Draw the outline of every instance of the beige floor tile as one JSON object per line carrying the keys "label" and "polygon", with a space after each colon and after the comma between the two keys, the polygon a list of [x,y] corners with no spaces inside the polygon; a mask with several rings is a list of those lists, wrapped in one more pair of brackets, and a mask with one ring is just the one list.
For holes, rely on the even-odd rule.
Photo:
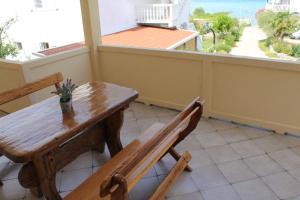
{"label": "beige floor tile", "polygon": [[205,133],[214,132],[218,130],[210,123],[208,122],[210,121],[204,118],[202,118],[198,124],[194,132],[194,134],[201,134]]}
{"label": "beige floor tile", "polygon": [[218,165],[218,167],[226,178],[230,183],[234,183],[248,180],[257,178],[256,174],[250,170],[246,164],[241,160],[237,160],[237,161],[228,162]]}
{"label": "beige floor tile", "polygon": [[241,159],[241,156],[233,150],[231,146],[227,145],[221,145],[223,146],[218,146],[205,149],[214,162],[218,164],[221,163]]}
{"label": "beige floor tile", "polygon": [[[166,197],[170,197],[175,196],[186,194],[196,192],[198,191],[198,188],[195,183],[191,177],[191,173],[187,172],[185,172],[181,174],[176,181],[168,191],[167,190]],[[160,182],[166,177],[161,177],[163,176],[159,177],[160,181]]]}
{"label": "beige floor tile", "polygon": [[230,122],[220,120],[214,119],[209,119],[209,123],[211,123],[213,127],[217,129],[218,131],[223,130],[224,130],[235,128],[239,126]]}
{"label": "beige floor tile", "polygon": [[253,141],[258,145],[260,149],[264,150],[266,152],[271,152],[281,150],[287,148],[287,146],[276,137],[273,136],[275,135],[270,135],[265,137],[254,139]]}
{"label": "beige floor tile", "polygon": [[288,173],[295,178],[300,182],[300,168],[296,168],[296,169],[289,170]]}
{"label": "beige floor tile", "polygon": [[105,152],[101,154],[102,153],[96,152],[92,152],[92,166],[94,167],[98,166],[102,166],[104,164],[109,160],[111,159],[109,151],[107,147],[105,148]]}
{"label": "beige floor tile", "polygon": [[6,157],[4,156],[0,156],[0,164],[5,163],[7,163],[11,161]]}
{"label": "beige floor tile", "polygon": [[234,143],[230,144],[231,147],[244,158],[253,156],[260,155],[264,154],[265,152],[258,147],[253,141],[249,140],[245,141],[243,141],[236,143]]}
{"label": "beige floor tile", "polygon": [[14,179],[18,178],[18,174],[22,166],[21,164],[18,164],[11,162],[7,163],[1,163],[0,166],[0,179],[3,180],[7,180]]}
{"label": "beige floor tile", "polygon": [[62,175],[62,177],[60,191],[63,192],[72,190],[79,186],[80,184],[90,176],[92,175],[92,168],[86,168],[84,169],[72,170],[63,172]]}
{"label": "beige floor tile", "polygon": [[300,196],[297,197],[289,199],[287,200],[300,200]]}
{"label": "beige floor tile", "polygon": [[176,162],[173,157],[172,157],[168,154],[164,157],[154,166],[156,171],[157,175],[165,175],[169,173],[172,168],[176,163]]}
{"label": "beige floor tile", "polygon": [[191,161],[189,163],[190,166],[195,169],[196,168],[207,165],[209,165],[213,164],[213,162],[210,158],[207,152],[203,150],[190,150],[189,152],[191,153],[192,157]]}
{"label": "beige floor tile", "polygon": [[258,156],[247,158],[243,161],[249,166],[249,168],[253,171],[259,176],[264,176],[280,172],[284,170],[280,165],[272,160],[269,156],[265,155],[261,155],[259,156]]}
{"label": "beige floor tile", "polygon": [[230,143],[237,142],[245,140],[249,139],[247,138],[249,137],[245,134],[243,132],[240,128],[232,128],[234,129],[230,129],[218,131],[219,134],[224,138],[226,142]]}
{"label": "beige floor tile", "polygon": [[154,124],[160,121],[159,120],[158,118],[147,118],[145,119],[139,119],[137,120],[137,124],[139,128],[141,131],[141,133],[148,129],[149,128]]}
{"label": "beige floor tile", "polygon": [[87,152],[81,155],[72,162],[62,169],[65,171],[77,169],[87,168],[92,167],[93,161],[93,153],[91,152]]}
{"label": "beige floor tile", "polygon": [[277,137],[280,141],[284,143],[289,147],[295,147],[300,146],[300,137],[289,135],[281,135],[278,134],[274,136]]}
{"label": "beige floor tile", "polygon": [[155,106],[151,106],[151,107],[156,115],[157,117],[161,117],[168,116],[174,117],[180,113],[179,111],[171,109],[167,109],[162,107]]}
{"label": "beige floor tile", "polygon": [[203,148],[200,143],[197,139],[195,135],[190,135],[187,137],[176,146],[176,149],[180,151],[181,152],[182,152],[190,150],[199,150],[203,149]]}
{"label": "beige floor tile", "polygon": [[202,195],[204,198],[204,200],[240,200],[240,198],[237,193],[236,193],[231,185],[225,185],[227,186],[222,186],[211,189],[206,190],[202,191]]}
{"label": "beige floor tile", "polygon": [[271,131],[269,131],[253,127],[245,126],[239,126],[239,128],[243,130],[245,134],[247,134],[248,137],[253,139],[254,138],[258,138],[266,136],[273,134]]}
{"label": "beige floor tile", "polygon": [[299,182],[294,178],[287,173],[285,172],[280,172],[282,173],[274,174],[270,175],[262,178],[265,183],[272,189],[274,193],[276,193],[279,198],[282,199],[286,199],[295,197],[299,195],[300,195],[300,182]]}
{"label": "beige floor tile", "polygon": [[0,199],[3,200],[18,200],[24,198],[25,198],[26,192],[26,190],[20,186],[18,181],[17,179],[13,179],[11,180],[3,181],[4,186],[0,187]]}
{"label": "beige floor tile", "polygon": [[274,152],[273,152],[269,154],[272,159],[274,160],[285,169],[289,170],[293,169],[298,168],[300,167],[300,156],[299,156],[291,150],[289,149],[284,149],[286,150],[282,150]]}
{"label": "beige floor tile", "polygon": [[159,181],[157,177],[152,177],[150,178],[144,178],[134,187],[132,191],[131,191],[129,196],[131,200],[143,200],[148,199],[158,186],[159,185]]}
{"label": "beige floor tile", "polygon": [[169,200],[204,200],[200,192],[195,192],[193,193],[192,193],[181,195],[176,196],[167,198],[165,199]]}
{"label": "beige floor tile", "polygon": [[202,147],[207,148],[211,147],[216,146],[227,144],[227,143],[223,137],[219,134],[216,132],[209,132],[211,133],[199,134],[201,135],[196,135],[196,137],[200,143]]}
{"label": "beige floor tile", "polygon": [[253,179],[255,180],[251,180],[244,182],[237,183],[233,185],[234,188],[237,193],[238,193],[242,200],[279,200],[273,192],[259,179]]}
{"label": "beige floor tile", "polygon": [[65,192],[61,192],[60,195],[63,199],[65,197],[71,192],[73,191],[71,191],[67,191]]}
{"label": "beige floor tile", "polygon": [[191,175],[198,188],[201,190],[212,188],[229,184],[225,177],[224,176],[218,168],[214,165],[207,165],[196,169],[194,169]]}
{"label": "beige floor tile", "polygon": [[300,147],[295,147],[293,148],[292,149],[293,153],[294,151],[299,157],[300,155]]}

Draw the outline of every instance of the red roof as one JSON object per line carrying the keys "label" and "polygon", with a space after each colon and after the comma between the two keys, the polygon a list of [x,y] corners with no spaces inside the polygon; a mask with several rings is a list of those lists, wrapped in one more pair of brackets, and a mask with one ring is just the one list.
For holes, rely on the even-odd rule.
{"label": "red roof", "polygon": [[196,37],[197,33],[193,31],[181,30],[174,30],[161,28],[149,27],[138,27],[135,28],[105,36],[102,37],[102,44],[106,45],[123,46],[139,47],[146,48],[156,48],[167,49],[180,42],[191,37]]}
{"label": "red roof", "polygon": [[[196,37],[198,33],[193,31],[183,30],[174,29],[174,30],[155,27],[139,27],[130,29],[120,32],[104,36],[102,36],[102,45],[121,46],[137,47],[148,48],[157,48],[164,49],[175,48],[180,45],[189,40]],[[37,53],[47,56],[78,48],[83,47],[85,42],[80,42],[55,48],[48,49]]]}
{"label": "red roof", "polygon": [[40,54],[44,54],[42,55],[48,56],[63,52],[76,49],[85,46],[84,42],[77,42],[79,43],[75,43],[71,44],[58,47],[48,49],[38,52]]}

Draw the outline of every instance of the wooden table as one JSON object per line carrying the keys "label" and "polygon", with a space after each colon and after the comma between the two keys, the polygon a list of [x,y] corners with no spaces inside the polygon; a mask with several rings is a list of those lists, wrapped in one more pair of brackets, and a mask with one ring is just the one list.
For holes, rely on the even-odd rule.
{"label": "wooden table", "polygon": [[113,156],[123,148],[120,139],[120,131],[123,121],[123,112],[136,97],[137,99],[138,93],[134,90],[107,83],[91,82],[76,89],[73,96],[73,113],[62,114],[59,103],[59,97],[55,96],[39,103],[1,118],[0,119],[0,149],[5,156],[17,163],[24,163],[19,173],[19,181],[22,186],[26,188],[30,188],[33,193],[39,196],[45,195],[48,200],[57,200],[62,199],[57,191],[55,181],[56,172],[78,157],[79,155],[92,149],[103,152],[105,141],[108,146],[111,156]]}

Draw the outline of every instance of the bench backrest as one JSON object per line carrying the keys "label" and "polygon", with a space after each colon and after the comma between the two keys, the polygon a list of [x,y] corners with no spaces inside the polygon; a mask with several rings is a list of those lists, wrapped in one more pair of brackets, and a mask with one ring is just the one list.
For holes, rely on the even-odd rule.
{"label": "bench backrest", "polygon": [[108,175],[105,180],[101,181],[102,183],[100,187],[100,196],[104,197],[108,195],[115,195],[114,199],[122,199],[122,195],[126,195],[148,170],[152,168],[158,160],[168,153],[169,149],[174,147],[187,136],[195,129],[202,115],[203,111],[203,104],[200,100],[200,98],[196,98],[191,104],[168,124],[145,143],[144,145],[131,155],[130,159],[128,159],[119,164],[113,171],[113,173]]}
{"label": "bench backrest", "polygon": [[63,80],[63,77],[61,73],[57,73],[52,75],[51,75],[40,80],[30,83],[27,84],[21,87],[9,90],[2,93],[0,93],[0,105],[4,104],[17,99],[21,98],[25,96],[33,93],[50,86],[54,84],[56,88],[59,87],[60,82],[64,81]]}

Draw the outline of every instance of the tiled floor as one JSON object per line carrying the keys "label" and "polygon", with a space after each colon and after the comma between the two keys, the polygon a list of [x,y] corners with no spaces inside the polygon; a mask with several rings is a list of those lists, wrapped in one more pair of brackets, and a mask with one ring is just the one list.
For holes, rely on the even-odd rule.
{"label": "tiled floor", "polygon": [[[180,151],[189,150],[193,157],[190,163],[194,171],[190,173],[185,172],[179,178],[174,186],[167,192],[166,199],[171,200],[244,200],[277,200],[281,199],[294,200],[300,200],[300,138],[289,136],[277,135],[267,131],[211,119],[210,120],[202,119],[196,130],[182,143],[176,148]],[[127,144],[153,123],[158,121],[167,122],[176,115],[176,111],[135,103],[126,111],[122,135],[123,144]],[[88,152],[66,167],[57,175],[57,186],[62,196],[64,196],[71,191],[90,175],[100,168],[109,158],[108,152],[102,155],[92,152]],[[0,160],[0,176],[5,185],[0,188],[0,200],[25,199],[37,199],[32,197],[29,191],[24,189],[18,184],[17,175],[20,166],[10,162],[3,156]],[[146,199],[147,195],[151,194],[166,175],[175,162],[168,155],[152,169],[133,190],[130,194],[130,200],[141,200]]]}

